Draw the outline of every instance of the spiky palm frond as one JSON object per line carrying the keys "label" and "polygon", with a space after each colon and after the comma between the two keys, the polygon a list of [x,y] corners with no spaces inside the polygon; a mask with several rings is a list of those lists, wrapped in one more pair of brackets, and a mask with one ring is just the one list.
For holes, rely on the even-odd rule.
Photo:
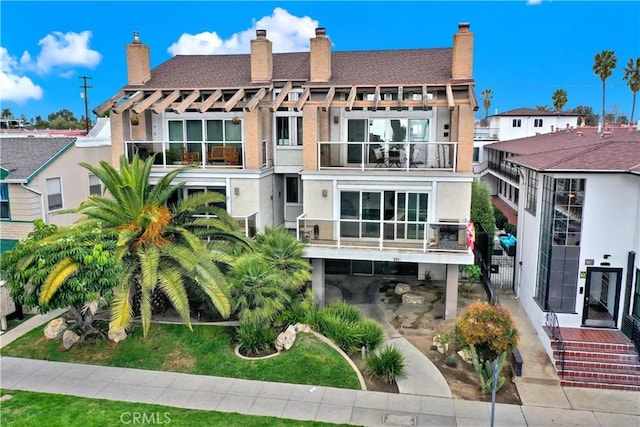
{"label": "spiky palm frond", "polygon": [[48,303],[56,292],[69,277],[78,271],[81,265],[70,258],[66,258],[57,265],[46,278],[43,283],[39,299],[40,303],[44,304]]}
{"label": "spiky palm frond", "polygon": [[158,287],[167,297],[176,311],[181,317],[186,325],[192,330],[190,319],[190,312],[189,303],[182,274],[178,269],[168,266],[170,267],[164,267],[159,270],[159,282]]}
{"label": "spiky palm frond", "polygon": [[116,328],[120,327],[129,328],[133,314],[133,307],[131,303],[135,286],[133,280],[131,280],[134,274],[135,266],[131,264],[129,264],[120,278],[120,284],[114,292],[114,297],[111,304],[111,320],[110,327]]}
{"label": "spiky palm frond", "polygon": [[152,245],[142,247],[137,251],[140,267],[140,285],[142,297],[140,306],[141,316],[141,320],[143,328],[143,335],[146,336],[150,326],[151,314],[151,295],[155,288],[158,282],[158,267],[160,259],[160,249]]}

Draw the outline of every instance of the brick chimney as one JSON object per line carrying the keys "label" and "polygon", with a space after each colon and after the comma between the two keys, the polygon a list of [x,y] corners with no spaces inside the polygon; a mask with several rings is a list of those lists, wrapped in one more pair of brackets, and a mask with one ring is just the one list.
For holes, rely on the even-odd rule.
{"label": "brick chimney", "polygon": [[263,29],[256,29],[256,39],[251,40],[251,80],[253,83],[266,82],[271,82],[273,75],[273,67],[272,42],[266,38],[267,32]]}
{"label": "brick chimney", "polygon": [[150,60],[150,52],[149,47],[143,44],[140,40],[138,32],[133,32],[133,42],[126,45],[126,55],[128,79],[128,85],[142,85],[151,78]]}
{"label": "brick chimney", "polygon": [[310,82],[327,82],[331,77],[331,41],[326,35],[326,28],[316,28],[315,32],[316,37],[310,39]]}
{"label": "brick chimney", "polygon": [[458,32],[454,34],[452,62],[452,79],[473,79],[473,42],[474,38],[473,33],[469,31],[470,25],[467,21],[467,23],[459,23],[458,28]]}

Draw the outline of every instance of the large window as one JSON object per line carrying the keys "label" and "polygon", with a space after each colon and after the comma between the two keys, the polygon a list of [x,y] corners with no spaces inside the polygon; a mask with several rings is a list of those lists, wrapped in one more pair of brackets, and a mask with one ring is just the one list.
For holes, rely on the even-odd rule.
{"label": "large window", "polygon": [[527,177],[527,183],[526,204],[525,209],[530,213],[535,216],[536,215],[537,203],[538,179],[538,173],[532,170],[528,170]]}
{"label": "large window", "polygon": [[541,118],[537,118],[539,119],[534,119],[534,127],[539,128],[543,127],[543,119]]}
{"label": "large window", "polygon": [[[349,163],[362,163],[362,154],[368,155],[368,162],[375,163],[374,149],[379,147],[404,149],[404,144],[408,142],[429,142],[429,119],[385,118],[372,118],[368,119],[349,119],[347,125],[347,140],[355,144],[348,144],[347,158]],[[424,162],[426,153],[425,144],[410,144],[411,153],[400,157],[409,158],[413,162]]]}
{"label": "large window", "polygon": [[48,208],[49,212],[50,211],[61,209],[63,208],[62,194],[61,179],[59,178],[46,179],[47,192]]}
{"label": "large window", "polygon": [[98,196],[102,195],[102,189],[101,182],[98,177],[90,173],[89,178],[89,194],[92,195],[98,195]]}
{"label": "large window", "polygon": [[0,185],[0,219],[10,219],[9,201],[8,188],[8,184],[4,183]]}
{"label": "large window", "polygon": [[515,128],[520,128],[521,126],[521,119],[513,119],[512,122],[512,127]]}
{"label": "large window", "polygon": [[[302,112],[289,107],[281,107],[275,112],[275,136],[276,144],[280,146],[303,146],[303,125]],[[301,93],[301,90],[291,90],[286,96],[286,101],[297,101]],[[281,90],[274,90],[274,101],[280,94]]]}

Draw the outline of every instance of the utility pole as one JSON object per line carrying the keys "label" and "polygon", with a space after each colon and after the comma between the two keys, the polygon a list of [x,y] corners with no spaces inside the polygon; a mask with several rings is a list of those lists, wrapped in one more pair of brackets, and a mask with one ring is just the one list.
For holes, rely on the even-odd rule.
{"label": "utility pole", "polygon": [[88,100],[87,89],[92,88],[92,87],[87,85],[87,79],[91,79],[91,77],[85,76],[80,76],[81,79],[83,79],[83,84],[84,85],[80,86],[84,90],[83,95],[85,106],[85,122],[87,134],[89,132],[90,128],[90,120],[88,104]]}

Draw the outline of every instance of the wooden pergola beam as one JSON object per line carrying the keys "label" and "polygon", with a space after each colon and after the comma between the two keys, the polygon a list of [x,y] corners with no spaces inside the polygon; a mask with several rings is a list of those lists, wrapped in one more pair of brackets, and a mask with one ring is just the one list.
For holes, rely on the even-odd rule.
{"label": "wooden pergola beam", "polygon": [[423,85],[422,88],[422,105],[424,109],[427,109],[429,106],[428,91],[428,87],[427,85]]}
{"label": "wooden pergola beam", "polygon": [[98,116],[100,116],[105,112],[111,108],[114,104],[125,96],[125,92],[124,91],[120,91],[106,101],[101,104],[92,111]]}
{"label": "wooden pergola beam", "polygon": [[277,110],[285,99],[286,99],[288,94],[292,88],[293,85],[291,81],[288,81],[284,86],[276,99],[272,104],[270,108],[271,111],[273,112]]}
{"label": "wooden pergola beam", "polygon": [[194,101],[200,97],[200,90],[196,89],[182,101],[175,107],[174,106],[174,111],[179,114],[182,114],[188,107],[192,105]]}
{"label": "wooden pergola beam", "polygon": [[401,110],[403,106],[403,86],[399,86],[398,89],[398,93],[397,97],[398,103],[398,109]]}
{"label": "wooden pergola beam", "polygon": [[330,106],[333,99],[335,95],[335,87],[331,86],[328,91],[324,101],[322,105],[322,111],[326,111]]}
{"label": "wooden pergola beam", "polygon": [[112,111],[116,114],[120,114],[121,113],[132,106],[135,102],[139,101],[143,96],[144,95],[143,91],[137,91],[122,103],[117,105]]}
{"label": "wooden pergola beam", "polygon": [[162,92],[161,90],[157,90],[146,98],[140,102],[132,109],[135,113],[139,114],[146,110],[148,108],[155,102],[162,97]]}
{"label": "wooden pergola beam", "polygon": [[160,114],[161,113],[173,102],[181,95],[180,90],[175,90],[172,92],[156,104],[153,110],[156,114]]}
{"label": "wooden pergola beam", "polygon": [[376,86],[374,92],[374,94],[372,108],[374,111],[377,110],[378,106],[378,103],[380,99],[380,87],[378,86]]}
{"label": "wooden pergola beam", "polygon": [[210,95],[207,99],[201,102],[200,108],[200,112],[204,112],[208,110],[214,103],[216,101],[222,96],[222,90],[218,89]]}
{"label": "wooden pergola beam", "polygon": [[224,108],[226,112],[228,112],[232,110],[236,105],[240,99],[244,96],[245,91],[244,88],[241,88],[236,91],[236,93],[225,103]]}
{"label": "wooden pergola beam", "polygon": [[469,100],[473,111],[477,111],[479,109],[479,105],[478,105],[476,96],[475,91],[475,87],[469,85],[468,90]]}
{"label": "wooden pergola beam", "polygon": [[452,87],[450,84],[447,84],[446,87],[446,93],[448,106],[450,111],[452,111],[454,108],[454,100],[453,96]]}
{"label": "wooden pergola beam", "polygon": [[259,89],[257,93],[252,97],[245,107],[245,110],[250,112],[254,109],[256,108],[259,103],[266,95],[270,88],[264,88],[264,87]]}
{"label": "wooden pergola beam", "polygon": [[301,111],[305,103],[309,97],[310,95],[310,88],[306,87],[303,92],[297,101],[294,107],[296,111]]}
{"label": "wooden pergola beam", "polygon": [[357,90],[356,86],[352,86],[347,100],[346,110],[349,111],[351,110],[356,97],[357,91]]}

